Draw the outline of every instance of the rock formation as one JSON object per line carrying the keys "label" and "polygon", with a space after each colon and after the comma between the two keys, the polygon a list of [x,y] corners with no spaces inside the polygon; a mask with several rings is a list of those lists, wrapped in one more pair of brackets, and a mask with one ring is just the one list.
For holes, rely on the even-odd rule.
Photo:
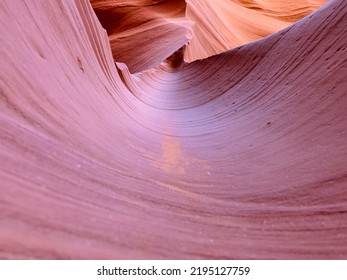
{"label": "rock formation", "polygon": [[117,5],[106,6],[116,1],[56,0],[5,0],[0,3],[1,38],[0,135],[0,258],[75,259],[236,259],[339,259],[347,257],[347,35],[347,2],[343,0],[330,1],[316,11],[302,18],[323,3],[319,1],[288,1],[291,5],[274,5],[283,1],[219,1],[214,12],[222,13],[216,20],[219,25],[230,15],[230,29],[213,32],[210,22],[205,29],[199,27],[208,16],[202,17],[213,1],[206,1],[196,10],[197,1],[117,1]]}

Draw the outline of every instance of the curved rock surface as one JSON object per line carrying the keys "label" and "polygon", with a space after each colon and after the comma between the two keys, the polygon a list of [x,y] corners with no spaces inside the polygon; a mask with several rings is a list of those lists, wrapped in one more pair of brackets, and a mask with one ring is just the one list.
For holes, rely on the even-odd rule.
{"label": "curved rock surface", "polygon": [[[47,1],[9,0],[0,2],[1,38],[0,135],[0,258],[37,258],[110,259],[163,258],[312,259],[347,259],[347,93],[347,1],[341,0],[331,1],[311,15],[270,36],[205,59],[184,64],[182,49],[158,66],[136,74],[123,63],[115,64],[106,31],[102,27],[89,1]],[[192,23],[182,18],[182,10],[178,9],[172,24],[167,24],[164,8],[159,14],[171,40],[178,40],[174,52],[185,44]],[[142,70],[167,57],[166,47],[164,43],[165,51],[156,46],[145,53],[151,61],[129,64]],[[145,24],[140,20],[136,25]]]}
{"label": "curved rock surface", "polygon": [[327,0],[294,0],[289,1],[271,0],[208,0],[204,1],[198,0],[187,0],[186,17],[195,23],[192,39],[186,49],[185,58],[188,61],[204,58],[220,53],[231,48],[239,46],[264,37],[286,27],[314,11],[323,5]]}
{"label": "curved rock surface", "polygon": [[152,0],[130,0],[122,1],[92,0],[91,3],[102,25],[108,32],[111,47],[113,56],[116,61],[126,63],[132,73],[142,71],[158,65],[178,49],[187,44],[192,35],[193,22],[185,17],[185,0],[166,0],[162,1]]}
{"label": "curved rock surface", "polygon": [[90,0],[104,28],[108,31],[112,52],[116,61],[126,63],[132,73],[141,71],[156,66],[180,47],[184,45],[184,59],[189,62],[208,57],[261,38],[284,28],[314,11],[323,5],[328,0],[293,0],[289,1],[275,0],[159,0],[128,0],[122,1]]}

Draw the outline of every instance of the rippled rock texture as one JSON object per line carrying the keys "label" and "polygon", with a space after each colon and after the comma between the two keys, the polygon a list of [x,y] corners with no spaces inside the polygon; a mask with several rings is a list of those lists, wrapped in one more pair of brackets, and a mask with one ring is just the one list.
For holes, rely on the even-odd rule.
{"label": "rippled rock texture", "polygon": [[127,259],[147,258],[166,259],[229,258],[246,259],[347,259],[347,2],[343,0],[330,1],[314,13],[308,15],[326,1],[225,1],[167,1],[5,0],[0,3],[1,38],[0,133],[0,258]]}

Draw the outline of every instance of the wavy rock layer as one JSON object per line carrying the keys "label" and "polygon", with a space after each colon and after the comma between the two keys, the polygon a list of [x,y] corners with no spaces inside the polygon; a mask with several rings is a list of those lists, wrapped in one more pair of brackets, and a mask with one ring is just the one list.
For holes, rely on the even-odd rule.
{"label": "wavy rock layer", "polygon": [[91,3],[103,26],[108,32],[113,56],[117,62],[121,62],[126,63],[131,72],[139,72],[158,65],[173,53],[187,43],[192,35],[192,29],[193,23],[185,17],[185,0],[176,0],[162,1],[150,0],[120,1],[92,0]]}
{"label": "wavy rock layer", "polygon": [[185,58],[188,61],[192,61],[210,56],[264,37],[286,27],[321,7],[327,0],[294,0],[289,1],[277,0],[187,0],[186,17],[195,23],[192,39],[186,49]]}
{"label": "wavy rock layer", "polygon": [[179,48],[184,46],[184,59],[189,62],[199,59],[208,57],[264,37],[286,27],[321,7],[328,0],[293,0],[289,1],[277,0],[185,0],[129,0],[121,1],[91,0],[93,7],[104,28],[108,31],[112,52],[116,61],[126,63],[132,73],[139,72],[158,65]]}
{"label": "wavy rock layer", "polygon": [[145,72],[132,75],[124,64],[114,64],[107,36],[88,1],[43,1],[13,0],[0,2],[1,37],[0,168],[0,258],[104,258],[238,258],[242,259],[265,258],[313,258],[334,259],[347,257],[347,128],[347,50],[347,2],[342,0],[332,1],[316,12],[284,30],[266,38],[200,61],[177,65],[173,59]]}

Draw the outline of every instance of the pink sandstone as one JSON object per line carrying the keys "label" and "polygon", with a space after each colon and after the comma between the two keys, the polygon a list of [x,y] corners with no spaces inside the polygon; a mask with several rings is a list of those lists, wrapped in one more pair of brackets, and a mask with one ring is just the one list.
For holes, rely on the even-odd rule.
{"label": "pink sandstone", "polygon": [[[134,38],[145,38],[141,32],[157,32],[159,40],[132,41],[132,33],[123,28],[126,40],[116,34],[108,37],[90,3],[85,0],[5,0],[0,3],[1,36],[0,101],[0,259],[296,259],[347,259],[347,35],[347,2],[343,0],[330,1],[317,11],[267,37],[234,48],[202,60],[184,63],[182,49],[169,59],[165,59],[186,44],[196,34],[189,19],[185,18],[183,2],[170,15],[168,10],[148,11],[148,28],[134,21]],[[134,71],[129,72],[126,61],[116,60],[117,43],[124,50],[145,47],[144,55],[125,55]],[[120,1],[126,12],[129,1]]]}

